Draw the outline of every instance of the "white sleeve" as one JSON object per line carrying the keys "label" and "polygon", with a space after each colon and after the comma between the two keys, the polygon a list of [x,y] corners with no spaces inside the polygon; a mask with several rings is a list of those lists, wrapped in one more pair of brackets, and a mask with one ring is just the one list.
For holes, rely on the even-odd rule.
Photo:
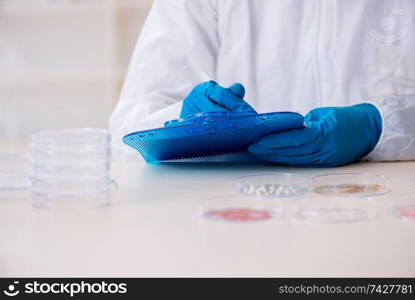
{"label": "white sleeve", "polygon": [[390,161],[415,160],[415,98],[414,94],[409,96],[399,96],[381,97],[373,99],[369,102],[377,107],[382,117],[382,134],[375,148],[366,158],[367,159],[373,161]]}
{"label": "white sleeve", "polygon": [[178,118],[181,107],[181,101],[195,85],[203,81],[202,72],[214,79],[216,71],[216,61],[219,44],[217,32],[216,0],[155,0],[137,43],[124,84],[118,104],[110,119],[110,126],[113,155],[116,160],[129,160],[139,155],[122,143],[123,136],[132,132],[151,128],[162,127],[165,121]]}

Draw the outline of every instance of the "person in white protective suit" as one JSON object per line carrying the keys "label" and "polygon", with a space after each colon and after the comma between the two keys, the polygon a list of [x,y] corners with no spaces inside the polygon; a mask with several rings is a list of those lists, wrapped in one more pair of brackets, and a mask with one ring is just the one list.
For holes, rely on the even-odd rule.
{"label": "person in white protective suit", "polygon": [[[155,0],[136,47],[119,102],[110,120],[115,159],[129,159],[138,155],[122,144],[122,137],[130,132],[163,126],[165,121],[201,111],[245,111],[254,110],[258,112],[295,111],[304,114],[306,127],[266,136],[249,147],[250,153],[267,161],[291,165],[314,166],[339,166],[362,158],[374,161],[403,160],[415,160],[415,1],[411,0],[220,0]],[[202,73],[207,74],[213,81],[205,82]]]}

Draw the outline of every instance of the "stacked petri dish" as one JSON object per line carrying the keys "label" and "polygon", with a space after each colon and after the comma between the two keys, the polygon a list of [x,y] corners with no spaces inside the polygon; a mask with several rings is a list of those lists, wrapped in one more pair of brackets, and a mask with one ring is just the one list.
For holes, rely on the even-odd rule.
{"label": "stacked petri dish", "polygon": [[107,130],[102,129],[80,128],[78,129],[50,130],[36,133],[30,136],[28,153],[29,177],[31,184],[33,204],[37,207],[48,208],[78,209],[98,207],[108,203],[111,193],[113,182],[110,176],[110,136]]}

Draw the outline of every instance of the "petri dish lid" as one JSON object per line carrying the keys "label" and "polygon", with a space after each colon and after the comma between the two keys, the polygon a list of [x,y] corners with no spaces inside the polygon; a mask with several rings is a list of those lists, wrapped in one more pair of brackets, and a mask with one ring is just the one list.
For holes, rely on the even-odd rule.
{"label": "petri dish lid", "polygon": [[22,156],[11,154],[0,154],[0,193],[15,190],[20,190],[29,188],[30,183],[26,171],[26,159]]}
{"label": "petri dish lid", "polygon": [[382,195],[389,192],[389,182],[388,178],[382,175],[366,173],[334,173],[330,174],[325,174],[312,177],[313,192],[320,196],[330,196],[353,197],[368,197]]}
{"label": "petri dish lid", "polygon": [[274,219],[283,217],[283,210],[279,203],[271,201],[266,201],[263,199],[257,199],[250,197],[238,195],[230,195],[226,196],[223,196],[211,198],[200,201],[198,208],[200,217],[205,220],[212,221],[218,221],[232,223],[252,223],[268,221]]}
{"label": "petri dish lid", "polygon": [[40,145],[72,144],[82,143],[84,144],[100,142],[109,142],[110,136],[108,130],[104,129],[90,128],[74,128],[72,129],[48,130],[42,131],[35,133],[30,136],[29,140],[31,144]]}
{"label": "petri dish lid", "polygon": [[236,188],[240,194],[251,196],[257,196],[267,198],[296,198],[301,197],[308,193],[310,189],[311,181],[310,177],[287,173],[272,173],[270,174],[258,174],[243,176],[236,179],[235,182]]}
{"label": "petri dish lid", "polygon": [[110,135],[108,131],[104,129],[84,128],[76,128],[72,129],[50,130],[41,131],[33,134],[29,137],[29,155],[31,159],[36,161],[45,160],[45,163],[51,163],[47,160],[58,160],[61,158],[77,160],[104,160],[108,159],[110,152]]}
{"label": "petri dish lid", "polygon": [[376,206],[374,201],[372,198],[358,197],[352,198],[338,196],[322,197],[308,197],[301,200],[296,205],[294,212],[294,217],[301,220],[322,223],[347,223],[367,221],[373,220],[376,216]]}

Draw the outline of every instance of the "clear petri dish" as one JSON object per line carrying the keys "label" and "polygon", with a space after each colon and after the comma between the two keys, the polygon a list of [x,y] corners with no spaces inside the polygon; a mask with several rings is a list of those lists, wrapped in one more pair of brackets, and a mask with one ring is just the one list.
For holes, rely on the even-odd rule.
{"label": "clear petri dish", "polygon": [[294,216],[297,219],[314,222],[327,223],[346,223],[368,221],[373,220],[376,216],[376,206],[374,201],[372,198],[358,197],[341,197],[331,196],[329,197],[308,197],[301,200],[295,205]]}
{"label": "clear petri dish", "polygon": [[296,198],[301,197],[308,193],[310,189],[311,181],[309,177],[286,173],[275,173],[273,174],[261,174],[249,175],[237,178],[235,182],[236,188],[240,194],[251,196],[256,196],[268,198]]}
{"label": "clear petri dish", "polygon": [[29,153],[36,158],[41,157],[45,158],[59,156],[61,157],[66,155],[70,157],[76,154],[90,155],[92,157],[103,155],[104,156],[109,155],[110,134],[106,129],[83,128],[76,128],[74,129],[50,130],[38,132],[29,136]]}
{"label": "clear petri dish", "polygon": [[81,164],[63,165],[58,165],[44,164],[37,162],[32,162],[28,169],[28,173],[29,177],[33,179],[44,180],[71,180],[75,179],[78,181],[101,179],[99,178],[107,177],[110,170],[109,160],[100,164],[95,165],[91,165],[90,164],[88,168]]}
{"label": "clear petri dish", "polygon": [[99,193],[103,191],[108,190],[112,183],[109,175],[102,178],[90,180],[85,180],[81,181],[75,180],[61,180],[57,179],[49,180],[32,179],[31,186],[32,191],[38,193],[43,193],[46,197],[61,196],[72,196]]}
{"label": "clear petri dish", "polygon": [[381,175],[366,173],[333,173],[331,174],[327,174],[315,176],[312,178],[313,192],[320,196],[331,196],[354,197],[368,197],[386,194],[389,192],[389,183],[387,177]]}
{"label": "clear petri dish", "polygon": [[254,223],[268,221],[278,218],[282,218],[284,216],[282,207],[279,203],[272,201],[267,201],[245,196],[236,195],[230,195],[228,196],[224,196],[212,198],[200,201],[199,208],[199,214],[202,219],[210,221],[216,221],[234,223]]}
{"label": "clear petri dish", "polygon": [[108,203],[111,194],[113,182],[110,176],[110,136],[108,131],[104,129],[80,128],[76,129],[50,130],[36,133],[30,136],[28,156],[29,170],[33,203],[37,207],[51,208],[78,209],[97,207]]}
{"label": "clear petri dish", "polygon": [[402,220],[406,220],[415,221],[415,194],[411,193],[410,194],[406,194],[398,195],[396,197],[391,203],[390,209],[389,210],[389,214],[394,217],[398,218]]}
{"label": "clear petri dish", "polygon": [[26,159],[22,156],[10,154],[0,154],[0,199],[4,199],[15,198],[25,195],[30,186],[30,182],[28,178],[26,170],[27,168]]}
{"label": "clear petri dish", "polygon": [[107,191],[97,194],[96,193],[89,195],[65,196],[46,198],[44,194],[32,193],[32,198],[33,206],[37,208],[47,209],[68,210],[84,210],[96,208],[108,205],[110,201],[111,197],[111,191]]}
{"label": "clear petri dish", "polygon": [[42,165],[63,166],[70,166],[74,164],[85,167],[93,167],[109,160],[110,156],[109,146],[107,144],[106,149],[102,149],[101,153],[96,152],[82,152],[78,149],[71,152],[69,148],[64,149],[61,151],[53,151],[49,149],[35,150],[29,148],[28,159],[30,163],[35,162]]}
{"label": "clear petri dish", "polygon": [[110,204],[111,195],[116,191],[117,186],[114,180],[109,180],[101,183],[96,182],[90,184],[86,183],[82,185],[76,182],[70,183],[66,182],[48,183],[33,183],[31,197],[34,206],[38,208],[68,210],[80,210],[96,208]]}

